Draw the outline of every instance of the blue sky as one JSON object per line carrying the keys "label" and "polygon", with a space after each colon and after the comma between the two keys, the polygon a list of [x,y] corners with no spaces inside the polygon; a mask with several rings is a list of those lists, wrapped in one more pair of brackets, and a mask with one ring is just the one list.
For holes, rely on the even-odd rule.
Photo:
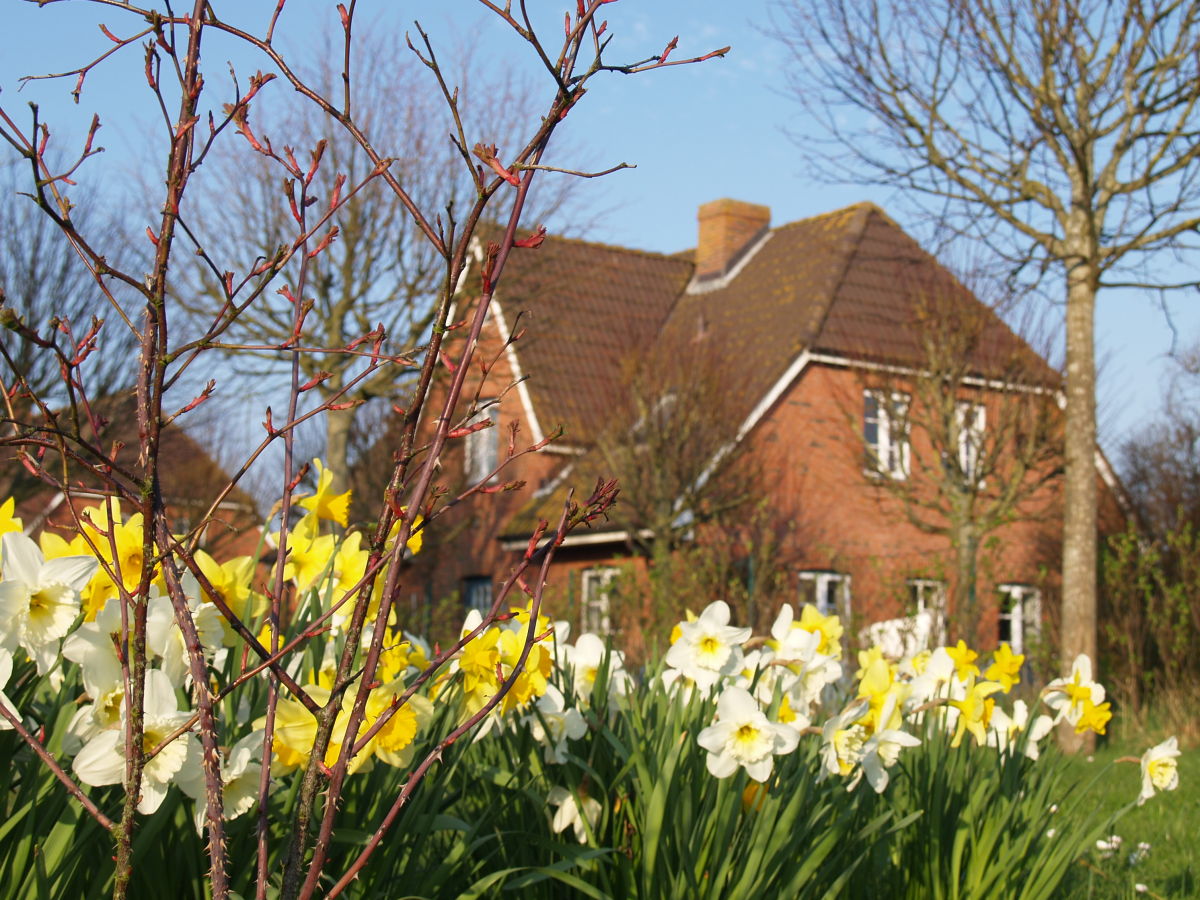
{"label": "blue sky", "polygon": [[[772,0],[623,0],[606,8],[614,41],[611,59],[640,58],[659,52],[671,37],[679,34],[679,56],[697,54],[726,45],[734,47],[728,58],[631,77],[616,75],[601,79],[565,124],[563,139],[585,164],[599,168],[623,161],[638,167],[583,186],[584,203],[606,211],[587,234],[595,239],[657,251],[675,251],[694,245],[697,207],[725,195],[770,206],[776,225],[863,200],[873,200],[907,226],[905,200],[884,189],[819,184],[804,171],[791,136],[815,133],[783,91],[788,62],[785,50],[762,32],[770,28]],[[148,98],[141,77],[140,50],[112,60],[89,78],[80,106],[72,107],[67,94],[72,82],[38,82],[19,91],[19,76],[68,68],[113,46],[95,26],[101,20],[120,35],[137,27],[117,10],[76,2],[39,7],[23,0],[0,0],[5,28],[0,40],[0,104],[12,115],[27,116],[25,100],[36,100],[59,135],[80,134],[94,109],[109,123],[101,134],[108,153],[91,164],[100,185],[119,180],[140,155],[148,113],[130,111]],[[1167,301],[1174,333],[1157,297],[1127,293],[1102,297],[1098,311],[1097,348],[1102,363],[1100,389],[1102,444],[1112,453],[1122,438],[1157,412],[1163,383],[1174,368],[1168,354],[1200,339],[1200,306],[1193,292]],[[507,66],[522,49],[502,30],[489,26],[470,0],[422,0],[359,7],[379,17],[374,27],[406,27],[416,17],[444,47],[470,31],[490,66]],[[282,38],[299,47],[337,19],[331,3],[291,0]],[[557,35],[565,3],[533,0],[530,5],[544,11],[549,32]],[[245,0],[234,8],[244,17],[265,19],[275,4],[266,0]],[[209,45],[207,60],[222,59],[236,51]],[[235,57],[240,76],[262,64]],[[1061,307],[1050,307],[1047,315],[1061,320]]]}

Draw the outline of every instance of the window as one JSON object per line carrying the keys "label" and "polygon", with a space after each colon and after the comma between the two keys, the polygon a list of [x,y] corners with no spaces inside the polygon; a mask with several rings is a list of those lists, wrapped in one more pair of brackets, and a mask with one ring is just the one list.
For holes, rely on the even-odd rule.
{"label": "window", "polygon": [[467,610],[476,610],[483,614],[487,613],[491,608],[493,600],[492,595],[492,580],[490,576],[468,576],[463,581],[463,596]]}
{"label": "window", "polygon": [[[941,646],[945,640],[946,583],[940,580],[916,578],[908,580],[909,606],[917,621],[917,630],[924,630],[924,638],[933,646]],[[917,649],[924,649],[924,640],[923,646]]]}
{"label": "window", "polygon": [[1000,598],[1000,609],[997,640],[1001,643],[1005,642],[1009,643],[1014,653],[1021,654],[1040,636],[1041,626],[1041,594],[1037,588],[1024,584],[1004,584],[999,586]]}
{"label": "window", "polygon": [[612,567],[599,567],[583,570],[581,580],[581,609],[580,626],[582,631],[605,635],[611,631],[610,613],[610,604],[614,585],[619,574],[619,569]]}
{"label": "window", "polygon": [[983,405],[964,402],[957,405],[956,413],[958,434],[958,457],[959,467],[967,484],[977,483],[981,480],[979,471],[986,417],[986,411]]}
{"label": "window", "polygon": [[828,570],[807,570],[799,572],[799,599],[801,604],[808,603],[813,605],[824,615],[838,615],[844,623],[849,623],[851,609],[850,602],[850,575]]}
{"label": "window", "polygon": [[480,401],[480,410],[471,420],[470,424],[488,421],[491,425],[468,434],[465,438],[464,448],[466,477],[468,481],[475,482],[485,479],[495,470],[498,464],[498,430],[496,426],[499,416],[499,405],[496,399]]}
{"label": "window", "polygon": [[905,394],[869,390],[864,392],[863,434],[867,453],[867,466],[869,471],[900,480],[907,478],[909,471],[909,446],[907,438],[908,425],[907,418],[909,399]]}

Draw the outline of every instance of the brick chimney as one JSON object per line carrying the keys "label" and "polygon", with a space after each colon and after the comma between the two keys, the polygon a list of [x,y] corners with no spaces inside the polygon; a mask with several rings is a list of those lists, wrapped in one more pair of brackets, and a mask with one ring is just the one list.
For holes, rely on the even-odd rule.
{"label": "brick chimney", "polygon": [[696,255],[696,277],[700,279],[717,277],[725,273],[754,239],[770,226],[770,207],[724,198],[702,205],[698,210],[699,237]]}

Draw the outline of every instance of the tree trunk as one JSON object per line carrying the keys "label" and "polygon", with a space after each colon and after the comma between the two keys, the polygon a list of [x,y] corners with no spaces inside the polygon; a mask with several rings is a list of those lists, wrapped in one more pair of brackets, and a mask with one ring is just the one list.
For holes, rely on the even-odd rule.
{"label": "tree trunk", "polygon": [[979,539],[972,524],[959,526],[955,538],[956,572],[955,610],[956,637],[960,637],[973,647],[977,645],[980,637],[978,604],[977,599],[977,562]]}
{"label": "tree trunk", "polygon": [[[1065,475],[1061,625],[1061,648],[1065,672],[1077,655],[1084,653],[1095,661],[1097,642],[1096,618],[1097,608],[1097,494],[1095,461],[1096,425],[1094,341],[1095,273],[1091,264],[1080,262],[1068,269],[1066,394]],[[1075,750],[1083,749],[1085,742],[1080,736],[1063,732],[1064,748]]]}

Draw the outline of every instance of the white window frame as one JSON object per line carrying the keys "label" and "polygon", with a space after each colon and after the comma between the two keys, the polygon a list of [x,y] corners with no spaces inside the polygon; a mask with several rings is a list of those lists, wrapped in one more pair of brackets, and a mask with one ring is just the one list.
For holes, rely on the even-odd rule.
{"label": "white window frame", "polygon": [[809,592],[806,588],[806,584],[812,583],[811,593],[814,599],[814,605],[822,615],[836,614],[847,627],[850,622],[851,608],[851,576],[847,573],[838,572],[833,570],[801,570],[798,574],[799,588],[801,600],[805,602]]}
{"label": "white window frame", "polygon": [[621,573],[619,568],[608,566],[600,566],[585,569],[581,572],[580,589],[580,632],[591,632],[602,636],[611,633],[611,594],[614,583]]}
{"label": "white window frame", "polygon": [[481,400],[479,409],[467,425],[474,425],[484,421],[490,421],[491,425],[469,433],[464,437],[464,471],[466,479],[470,482],[479,482],[489,477],[496,469],[499,463],[499,442],[498,438],[499,404],[497,399]]}
{"label": "white window frame", "polygon": [[1024,654],[1031,640],[1035,641],[1040,637],[1042,620],[1042,600],[1040,590],[1032,585],[1019,583],[1008,583],[997,586],[1001,596],[997,632],[998,643],[1003,641],[1003,630],[1007,622],[1009,635],[1007,642],[1015,654]]}
{"label": "white window frame", "polygon": [[463,600],[467,611],[476,610],[485,615],[489,612],[493,604],[493,583],[491,577],[486,575],[476,575],[463,578]]}
{"label": "white window frame", "polygon": [[986,409],[984,405],[967,401],[956,404],[956,426],[958,430],[958,463],[966,483],[982,486],[979,468],[986,425]]}
{"label": "white window frame", "polygon": [[[876,475],[885,475],[895,480],[904,480],[910,475],[910,446],[908,436],[907,412],[911,398],[906,393],[868,389],[863,392],[863,437],[867,452],[869,473]],[[874,434],[873,440],[870,433],[873,428]]]}
{"label": "white window frame", "polygon": [[932,646],[941,646],[945,641],[945,618],[947,594],[947,586],[945,581],[925,578],[914,578],[906,580],[910,601],[913,605],[912,614],[929,613],[932,625],[929,638]]}

